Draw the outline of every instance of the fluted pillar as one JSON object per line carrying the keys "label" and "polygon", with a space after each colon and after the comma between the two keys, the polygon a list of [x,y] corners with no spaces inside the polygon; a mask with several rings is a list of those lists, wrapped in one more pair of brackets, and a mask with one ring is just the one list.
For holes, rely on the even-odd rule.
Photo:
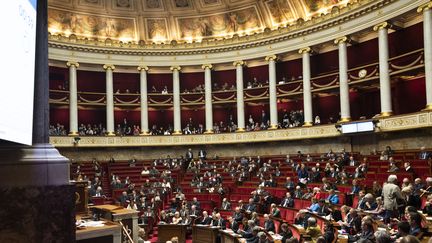
{"label": "fluted pillar", "polygon": [[78,134],[78,112],[77,91],[77,68],[79,67],[79,63],[70,61],[65,64],[69,67],[69,135],[72,136],[77,136]]}
{"label": "fluted pillar", "polygon": [[232,64],[236,67],[236,89],[237,93],[236,97],[237,103],[237,132],[241,132],[245,131],[245,118],[244,105],[244,101],[243,86],[244,88],[243,79],[243,65],[245,65],[245,61],[236,61]]}
{"label": "fluted pillar", "polygon": [[423,19],[424,51],[425,76],[426,96],[426,106],[425,110],[432,110],[432,28],[432,1],[418,8],[418,12],[423,12]]}
{"label": "fluted pillar", "polygon": [[180,93],[180,82],[179,73],[182,67],[178,66],[173,66],[169,69],[173,72],[173,99],[174,119],[174,130],[173,134],[182,134],[181,121],[181,114]]}
{"label": "fluted pillar", "polygon": [[303,83],[303,92],[304,114],[304,125],[302,126],[312,126],[313,124],[312,111],[312,101],[311,84],[310,57],[311,51],[312,51],[310,47],[306,47],[299,50],[299,53],[302,54],[302,61]]}
{"label": "fluted pillar", "polygon": [[113,86],[113,71],[115,68],[115,66],[110,64],[106,64],[102,67],[106,70],[106,117],[107,135],[109,136],[113,136],[115,135],[114,124],[114,98],[113,93],[114,95]]}
{"label": "fluted pillar", "polygon": [[277,104],[276,77],[276,61],[277,57],[276,55],[266,56],[265,60],[268,61],[269,69],[269,96],[270,118],[270,129],[277,129],[278,125],[278,119]]}
{"label": "fluted pillar", "polygon": [[379,65],[380,87],[381,114],[382,117],[390,116],[393,112],[392,110],[391,95],[391,87],[389,69],[389,65],[388,60],[389,62],[388,43],[388,29],[390,26],[388,22],[384,22],[375,26],[373,30],[378,31],[379,51]]}
{"label": "fluted pillar", "polygon": [[212,99],[212,90],[211,77],[211,73],[212,65],[210,64],[201,65],[204,70],[205,78],[205,118],[206,124],[205,129],[205,133],[213,133],[213,120]]}
{"label": "fluted pillar", "polygon": [[340,99],[340,108],[341,118],[340,122],[346,122],[351,121],[350,109],[349,96],[348,73],[347,47],[348,38],[346,36],[338,38],[333,42],[338,45],[339,65],[339,77]]}
{"label": "fluted pillar", "polygon": [[140,73],[140,102],[141,114],[140,112],[141,118],[141,131],[140,135],[148,135],[149,133],[148,118],[148,112],[147,81],[147,75],[148,67],[146,66],[140,66],[137,68]]}

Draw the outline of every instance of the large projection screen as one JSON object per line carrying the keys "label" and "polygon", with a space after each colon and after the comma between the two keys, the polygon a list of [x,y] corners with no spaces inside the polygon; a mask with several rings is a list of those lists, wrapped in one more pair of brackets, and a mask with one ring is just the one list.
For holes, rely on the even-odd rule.
{"label": "large projection screen", "polygon": [[0,41],[1,56],[0,61],[0,139],[28,145],[32,144],[33,101],[34,97],[34,84],[36,28],[36,8],[37,0],[8,0],[3,2],[0,11],[0,30],[3,32]]}

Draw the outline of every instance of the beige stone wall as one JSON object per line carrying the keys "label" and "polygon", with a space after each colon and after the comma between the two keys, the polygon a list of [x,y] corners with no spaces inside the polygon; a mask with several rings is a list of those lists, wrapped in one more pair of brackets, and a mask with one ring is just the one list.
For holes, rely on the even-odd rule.
{"label": "beige stone wall", "polygon": [[[369,154],[374,150],[382,150],[388,145],[397,150],[419,149],[422,145],[432,149],[432,129],[419,129],[410,131],[389,133],[371,134],[333,138],[292,141],[225,145],[214,145],[202,146],[207,152],[209,157],[216,155],[222,157],[268,155],[277,155],[294,154],[298,151],[305,153],[322,153],[327,152],[330,148],[336,151],[342,150],[359,152],[363,154]],[[183,156],[189,147],[193,149],[196,156],[201,146],[165,146],[167,147],[146,147],[124,148],[63,148],[59,151],[66,157],[79,161],[91,160],[93,158],[100,160],[108,160],[111,156],[118,160],[127,160],[133,158],[140,159],[152,159],[161,157],[165,157],[169,154],[172,157]]]}

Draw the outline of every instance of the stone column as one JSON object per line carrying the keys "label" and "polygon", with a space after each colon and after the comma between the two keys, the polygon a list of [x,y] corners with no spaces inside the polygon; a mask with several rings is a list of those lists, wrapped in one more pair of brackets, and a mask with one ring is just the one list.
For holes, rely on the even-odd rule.
{"label": "stone column", "polygon": [[106,71],[106,115],[107,131],[107,135],[110,136],[115,136],[114,111],[114,104],[113,77],[113,71],[115,68],[115,66],[110,64],[106,64],[102,66]]}
{"label": "stone column", "polygon": [[387,22],[383,22],[383,23],[376,25],[373,29],[378,32],[379,50],[379,65],[380,87],[381,115],[383,117],[391,116],[393,112],[392,113],[391,92],[391,88],[388,58],[389,60],[388,45],[388,29],[391,25]]}
{"label": "stone column", "polygon": [[[31,146],[26,146],[8,142],[4,140],[0,141],[0,218],[1,222],[0,237],[0,242],[75,242],[75,189],[69,182],[69,160],[59,154],[58,150],[49,143],[49,80],[48,55],[47,0],[38,0],[37,5],[36,29],[35,60],[33,107],[33,128]],[[11,0],[11,6],[18,8],[18,2]],[[8,68],[7,64],[1,68]],[[15,62],[9,65],[17,65]],[[73,138],[64,138],[68,140]]]}
{"label": "stone column", "polygon": [[236,97],[237,101],[237,132],[241,132],[245,131],[245,120],[244,107],[243,78],[243,67],[246,63],[243,61],[236,61],[232,64],[236,67],[236,89],[237,93]]}
{"label": "stone column", "polygon": [[212,100],[212,93],[211,74],[211,70],[213,66],[210,64],[205,64],[201,66],[204,70],[205,74],[205,116],[206,124],[205,129],[206,129],[205,133],[213,133],[213,121]]}
{"label": "stone column", "polygon": [[146,66],[140,66],[137,68],[140,73],[140,102],[141,114],[141,131],[140,135],[148,135],[149,133],[148,120],[148,99],[147,94],[147,75],[148,67]]}
{"label": "stone column", "polygon": [[423,18],[424,52],[425,73],[426,93],[426,106],[425,110],[432,110],[432,28],[432,1],[426,4],[421,6],[416,10],[419,12],[423,12]]}
{"label": "stone column", "polygon": [[79,67],[79,63],[75,62],[67,62],[67,64],[66,64],[69,68],[69,135],[72,136],[77,136],[78,134],[78,114],[77,93],[77,68]]}
{"label": "stone column", "polygon": [[270,118],[270,129],[277,129],[278,125],[278,118],[277,103],[276,78],[276,61],[277,57],[276,55],[266,56],[265,60],[268,61],[269,65],[269,96]]}
{"label": "stone column", "polygon": [[303,92],[304,114],[304,125],[302,126],[312,126],[313,124],[312,109],[312,103],[311,82],[310,59],[310,55],[312,51],[310,47],[306,47],[299,50],[299,53],[302,54],[302,61],[303,83]]}
{"label": "stone column", "polygon": [[181,113],[180,92],[180,82],[179,73],[182,67],[178,66],[173,66],[169,69],[174,72],[173,73],[173,93],[174,123],[174,129],[173,134],[177,135],[182,134],[181,119]]}
{"label": "stone column", "polygon": [[338,38],[333,42],[338,45],[339,53],[338,51],[339,57],[339,76],[340,96],[340,104],[341,118],[340,122],[346,122],[351,121],[350,110],[349,96],[348,73],[347,47],[348,38],[346,36]]}

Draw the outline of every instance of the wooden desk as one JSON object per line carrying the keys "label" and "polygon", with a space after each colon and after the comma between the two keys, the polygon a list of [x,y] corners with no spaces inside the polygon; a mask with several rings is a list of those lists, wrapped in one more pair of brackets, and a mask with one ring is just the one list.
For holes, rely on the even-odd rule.
{"label": "wooden desk", "polygon": [[121,243],[121,226],[117,223],[105,221],[105,226],[101,227],[87,227],[83,229],[76,229],[76,241],[79,243]]}
{"label": "wooden desk", "polygon": [[[99,206],[95,206],[91,207],[92,210],[96,210],[104,213],[103,218],[116,222],[122,222],[125,228],[129,231],[132,238],[135,242],[138,241],[138,232],[139,228],[138,223],[138,211],[134,210],[126,209],[120,206],[110,205],[97,205]],[[126,239],[123,235],[123,241]]]}
{"label": "wooden desk", "polygon": [[187,225],[166,224],[158,224],[158,242],[163,243],[167,242],[165,241],[169,241],[174,237],[178,237],[179,242],[184,242],[186,241],[186,237]]}
{"label": "wooden desk", "polygon": [[236,234],[231,231],[233,230],[219,230],[220,235],[221,239],[221,243],[240,243],[240,241],[241,235]]}
{"label": "wooden desk", "polygon": [[219,232],[219,227],[213,227],[201,225],[194,225],[192,228],[193,242],[196,243],[213,243],[215,242]]}

